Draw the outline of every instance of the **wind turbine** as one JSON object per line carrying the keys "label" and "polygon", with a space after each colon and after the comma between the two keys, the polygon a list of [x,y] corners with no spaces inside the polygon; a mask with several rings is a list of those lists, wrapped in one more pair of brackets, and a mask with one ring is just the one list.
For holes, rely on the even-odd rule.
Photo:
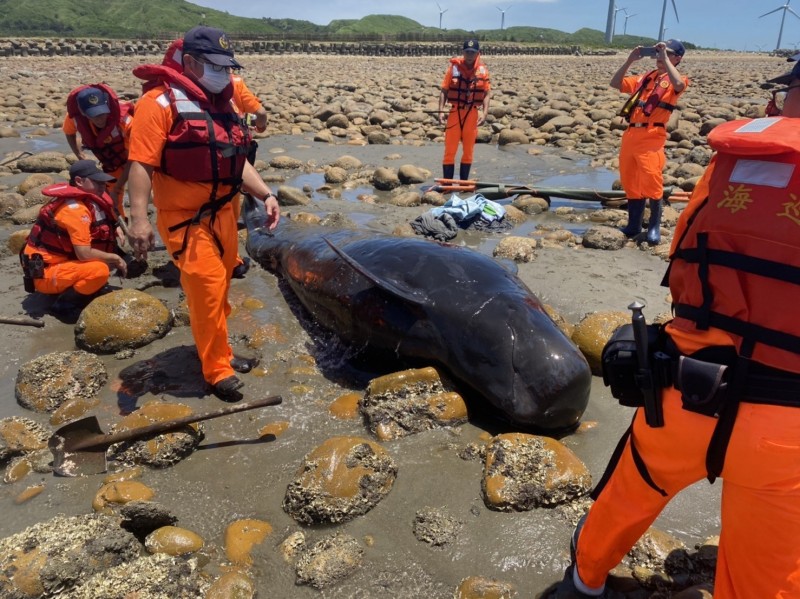
{"label": "wind turbine", "polygon": [[505,9],[501,9],[500,7],[496,7],[501,13],[501,32],[504,28],[504,22],[505,12],[511,8],[511,4]]}
{"label": "wind turbine", "polygon": [[612,34],[614,34],[615,36],[616,30],[616,20],[617,12],[621,11],[625,12],[626,15],[627,13],[627,9],[625,8],[615,8],[614,11],[612,30]]}
{"label": "wind turbine", "polygon": [[611,44],[613,37],[613,32],[615,16],[615,0],[609,0],[609,5],[608,12],[606,29],[605,34],[605,44]]}
{"label": "wind turbine", "polygon": [[[663,0],[663,2],[659,32],[658,41],[664,41],[664,35],[666,30],[664,26],[666,9],[667,7],[667,0]],[[671,0],[673,8],[675,13],[676,19],[679,23],[679,19],[675,2],[675,0]]]}
{"label": "wind turbine", "polygon": [[450,9],[442,9],[441,6],[440,6],[437,1],[437,6],[439,9],[439,28],[441,31],[442,27],[442,15]]}
{"label": "wind turbine", "polygon": [[634,14],[630,15],[626,13],[624,24],[623,36],[624,35],[626,35],[627,25],[628,19],[633,17],[638,15],[636,14]]}
{"label": "wind turbine", "polygon": [[778,11],[783,10],[777,43],[776,50],[779,50],[781,46],[781,41],[785,19],[786,13],[789,12],[796,17],[800,18],[798,14],[790,8],[789,4],[791,0],[786,0],[786,4],[773,10],[763,14],[758,17],[761,18],[768,15]]}

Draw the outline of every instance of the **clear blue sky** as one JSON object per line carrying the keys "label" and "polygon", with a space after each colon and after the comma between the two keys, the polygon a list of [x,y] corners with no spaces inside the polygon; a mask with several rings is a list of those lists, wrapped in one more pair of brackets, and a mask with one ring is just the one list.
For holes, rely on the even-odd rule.
{"label": "clear blue sky", "polygon": [[[408,17],[426,26],[438,27],[440,9],[447,12],[442,13],[442,27],[470,30],[500,28],[503,15],[499,9],[505,10],[504,26],[537,26],[571,32],[584,27],[605,31],[610,0],[525,0],[498,2],[483,0],[438,0],[402,0],[395,2],[368,0],[291,0],[283,2],[272,0],[191,0],[193,4],[217,9],[239,16],[303,19],[323,26],[336,19],[357,19],[370,14],[392,14]],[[758,19],[762,14],[787,4],[800,15],[800,0],[747,0],[674,0],[677,7],[679,22],[675,18],[671,0],[667,0],[667,10],[665,19],[666,37],[674,37],[707,47],[754,51],[767,51],[776,48],[783,10]],[[662,9],[662,0],[616,0],[616,8],[625,8],[629,14],[626,33],[657,38]],[[781,48],[800,48],[800,18],[786,11]],[[617,14],[616,33],[622,34],[625,24],[625,12],[619,10]]]}

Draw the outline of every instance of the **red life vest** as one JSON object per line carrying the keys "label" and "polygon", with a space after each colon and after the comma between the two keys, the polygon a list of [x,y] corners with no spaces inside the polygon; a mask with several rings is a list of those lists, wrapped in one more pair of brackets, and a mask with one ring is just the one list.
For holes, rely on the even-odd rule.
{"label": "red life vest", "polygon": [[[124,138],[122,124],[128,124],[132,118],[134,108],[132,103],[119,101],[114,91],[108,86],[102,83],[79,86],[69,94],[67,101],[67,113],[74,121],[77,129],[81,136],[81,143],[96,156],[105,172],[110,173],[125,165],[127,161],[127,151]],[[110,111],[106,125],[103,129],[97,130],[93,127],[89,119],[80,112],[77,101],[77,96],[79,92],[89,87],[97,88],[108,94]]]}
{"label": "red life vest", "polygon": [[100,197],[72,186],[66,183],[58,183],[41,189],[43,194],[54,198],[42,207],[27,239],[27,246],[44,250],[49,253],[64,255],[72,259],[76,257],[68,232],[58,225],[55,219],[55,213],[69,200],[81,201],[89,210],[93,220],[90,224],[91,247],[111,254],[117,249],[114,230],[117,220],[113,211],[113,200],[105,193]]}
{"label": "red life vest", "polygon": [[462,57],[455,57],[450,59],[451,69],[447,93],[447,101],[456,107],[463,108],[483,104],[489,85],[489,72],[485,64],[478,57],[472,68],[467,67]]}
{"label": "red life vest", "polygon": [[709,145],[717,151],[707,197],[687,219],[686,227],[676,246],[667,275],[674,302],[675,318],[671,326],[684,331],[702,331],[712,327],[729,333],[739,355],[771,367],[800,374],[800,320],[795,317],[800,300],[800,120],[777,117],[728,122],[718,126],[708,136]]}
{"label": "red life vest", "polygon": [[163,65],[146,65],[133,70],[137,77],[149,79],[156,78],[166,89],[162,97],[168,102],[173,115],[173,124],[162,153],[160,169],[164,173],[181,181],[209,182],[236,186],[240,184],[250,140],[249,130],[232,102],[233,84],[227,86],[221,94],[213,95],[213,102],[200,87],[187,76]]}

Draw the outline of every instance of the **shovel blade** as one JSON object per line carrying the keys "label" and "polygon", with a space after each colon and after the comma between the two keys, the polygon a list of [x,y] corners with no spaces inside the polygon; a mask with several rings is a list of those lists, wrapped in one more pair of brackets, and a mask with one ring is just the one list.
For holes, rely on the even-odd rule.
{"label": "shovel blade", "polygon": [[105,436],[95,416],[90,416],[70,423],[58,429],[49,440],[48,445],[53,456],[53,470],[56,475],[70,477],[101,473],[107,470],[106,452],[107,446],[98,446],[86,448],[79,451],[70,451],[77,443],[100,436]]}

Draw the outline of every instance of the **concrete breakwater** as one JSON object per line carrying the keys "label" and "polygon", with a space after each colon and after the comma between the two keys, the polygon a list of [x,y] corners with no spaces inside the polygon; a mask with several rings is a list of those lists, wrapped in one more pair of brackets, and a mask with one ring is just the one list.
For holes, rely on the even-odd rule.
{"label": "concrete breakwater", "polygon": [[[312,54],[378,56],[451,56],[461,54],[461,45],[450,42],[410,42],[350,41],[344,42],[328,41],[247,39],[238,39],[234,41],[235,51],[240,54]],[[0,38],[0,57],[29,56],[127,56],[160,54],[165,51],[172,39],[138,40],[129,40],[78,38]],[[574,55],[582,53],[578,45],[539,46],[501,43],[484,43],[483,53],[487,55]]]}

